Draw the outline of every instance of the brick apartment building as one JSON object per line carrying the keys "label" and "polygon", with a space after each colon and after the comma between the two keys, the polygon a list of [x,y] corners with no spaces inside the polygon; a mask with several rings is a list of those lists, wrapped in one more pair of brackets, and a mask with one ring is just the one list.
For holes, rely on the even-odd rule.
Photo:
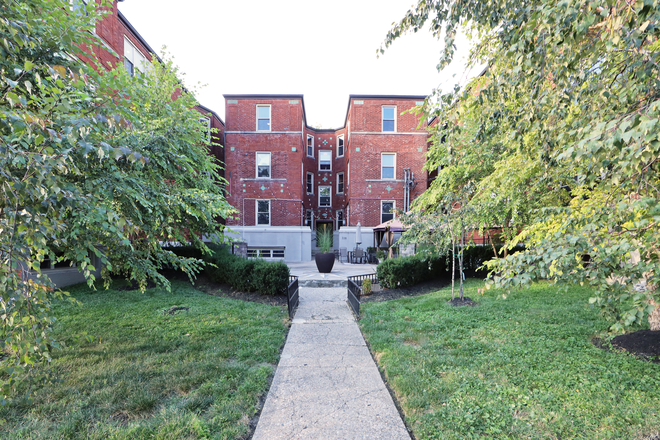
{"label": "brick apartment building", "polygon": [[352,249],[356,243],[356,229],[360,224],[363,247],[374,245],[373,227],[394,217],[396,210],[407,210],[412,200],[427,189],[427,175],[423,168],[427,146],[426,122],[416,115],[405,112],[423,101],[426,96],[350,95],[344,125],[336,129],[316,129],[307,125],[303,95],[225,95],[226,105],[225,162],[228,201],[239,210],[238,216],[227,223],[239,239],[246,242],[254,255],[296,261],[310,261],[315,245],[315,230],[330,229],[334,231],[334,247]]}
{"label": "brick apartment building", "polygon": [[[246,242],[255,255],[292,261],[310,261],[316,242],[315,231],[329,229],[334,232],[334,247],[355,247],[357,226],[361,225],[362,247],[374,245],[373,227],[394,217],[396,210],[407,210],[410,202],[427,188],[427,175],[423,168],[427,146],[427,124],[414,114],[403,113],[424,101],[425,96],[350,95],[343,127],[335,129],[318,129],[308,126],[303,95],[225,95],[226,125],[216,113],[200,104],[196,108],[201,114],[200,121],[214,129],[212,153],[224,166],[228,200],[240,213],[227,221],[235,238]],[[156,53],[118,9],[118,0],[114,0],[107,16],[96,25],[96,33],[102,43],[93,49],[95,58],[108,70],[120,63],[131,73],[146,72]],[[90,0],[72,0],[72,10],[85,7]]]}

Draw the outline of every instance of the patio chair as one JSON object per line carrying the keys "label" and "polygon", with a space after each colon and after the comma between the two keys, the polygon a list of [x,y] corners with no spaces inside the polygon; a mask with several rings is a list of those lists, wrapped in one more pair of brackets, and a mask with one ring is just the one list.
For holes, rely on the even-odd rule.
{"label": "patio chair", "polygon": [[363,249],[359,248],[357,248],[353,253],[353,259],[352,263],[354,263],[359,260],[360,263],[363,263],[364,256],[364,252]]}
{"label": "patio chair", "polygon": [[347,262],[348,262],[348,253],[347,248],[343,247],[340,247],[339,250],[339,260],[341,263],[342,259]]}

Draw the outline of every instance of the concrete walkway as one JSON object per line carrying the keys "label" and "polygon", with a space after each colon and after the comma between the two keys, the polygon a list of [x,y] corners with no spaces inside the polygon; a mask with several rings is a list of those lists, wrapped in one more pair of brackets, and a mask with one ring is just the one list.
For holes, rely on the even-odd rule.
{"label": "concrete walkway", "polygon": [[346,302],[346,288],[312,288],[300,287],[300,304],[296,314],[254,435],[253,440],[300,439],[386,439],[390,440],[411,439],[363,339],[362,335]]}
{"label": "concrete walkway", "polygon": [[291,274],[299,277],[299,285],[302,287],[347,287],[347,277],[350,276],[367,274],[376,272],[377,264],[352,264],[339,261],[336,260],[331,273],[325,274],[319,273],[315,261],[287,263]]}

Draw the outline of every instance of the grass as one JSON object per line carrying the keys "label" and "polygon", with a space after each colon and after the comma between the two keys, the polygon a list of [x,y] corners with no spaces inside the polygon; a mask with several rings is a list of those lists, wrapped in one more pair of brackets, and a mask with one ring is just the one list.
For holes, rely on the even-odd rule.
{"label": "grass", "polygon": [[[44,386],[38,390],[32,403],[22,399],[0,410],[0,439],[236,439],[248,435],[250,418],[255,414],[260,397],[267,391],[268,379],[275,367],[286,335],[286,311],[276,307],[210,296],[197,291],[187,283],[173,281],[171,294],[162,289],[151,289],[146,292],[109,290],[92,292],[83,285],[68,289],[83,303],[83,307],[63,303],[56,306],[55,313],[59,320],[56,330],[58,337],[66,342],[66,348],[55,352],[51,368],[59,382]],[[185,306],[191,309],[171,315],[162,312],[174,306]],[[84,333],[94,336],[92,341],[76,336]]]}
{"label": "grass", "polygon": [[480,306],[454,308],[445,303],[452,297],[450,288],[427,295],[387,302],[362,304],[361,327],[381,368],[398,399],[417,440],[486,438],[511,439],[642,439],[660,431],[660,366],[617,351],[596,348],[590,341],[609,325],[586,303],[591,291],[577,286],[564,293],[546,284],[536,284],[530,289],[509,293],[504,300],[501,291],[488,291],[483,297],[476,292],[484,283],[469,279],[466,295],[479,302]]}

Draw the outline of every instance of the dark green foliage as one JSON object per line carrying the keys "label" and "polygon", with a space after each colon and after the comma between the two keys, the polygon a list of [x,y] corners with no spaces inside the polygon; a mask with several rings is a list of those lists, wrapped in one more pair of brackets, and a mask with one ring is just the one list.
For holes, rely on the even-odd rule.
{"label": "dark green foliage", "polygon": [[[380,285],[387,288],[407,287],[434,279],[451,277],[451,257],[418,254],[413,256],[385,260],[378,265],[377,272]],[[485,262],[495,257],[492,246],[473,246],[464,250],[464,270],[474,272],[481,268]],[[520,251],[523,247],[517,247],[509,251],[510,254]],[[500,253],[502,246],[497,244],[496,249]],[[487,272],[478,272],[485,277]]]}
{"label": "dark green foliage", "polygon": [[197,249],[187,246],[167,248],[179,256],[184,257],[200,258],[207,263],[205,272],[209,278],[215,282],[229,285],[236,290],[246,292],[257,292],[269,295],[279,295],[285,293],[289,280],[289,268],[284,262],[272,262],[256,259],[247,259],[231,254],[226,246],[209,245],[212,252],[210,255],[204,255]]}
{"label": "dark green foliage", "polygon": [[445,257],[416,255],[415,256],[395,258],[386,260],[377,266],[377,273],[379,282],[382,287],[391,288],[412,286],[419,283],[444,276],[446,276],[445,267]]}

